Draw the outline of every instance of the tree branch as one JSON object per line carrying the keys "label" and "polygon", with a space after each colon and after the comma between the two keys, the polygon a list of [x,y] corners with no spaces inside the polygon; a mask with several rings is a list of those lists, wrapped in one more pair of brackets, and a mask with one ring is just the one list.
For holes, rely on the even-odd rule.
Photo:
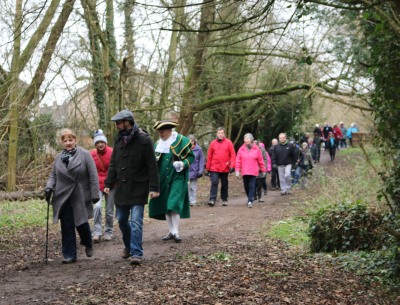
{"label": "tree branch", "polygon": [[75,0],[67,0],[64,4],[61,12],[57,20],[52,29],[48,40],[45,46],[43,54],[38,66],[35,72],[35,74],[30,84],[24,93],[19,107],[26,107],[30,104],[33,99],[35,94],[39,89],[44,80],[46,72],[57,43],[63,31],[65,25],[69,18],[74,6]]}

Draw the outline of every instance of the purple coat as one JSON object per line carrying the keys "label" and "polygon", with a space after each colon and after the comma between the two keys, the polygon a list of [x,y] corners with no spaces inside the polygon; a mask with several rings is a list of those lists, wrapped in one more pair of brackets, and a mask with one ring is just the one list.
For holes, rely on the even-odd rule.
{"label": "purple coat", "polygon": [[199,178],[202,174],[204,170],[204,156],[202,151],[199,145],[197,143],[192,149],[193,152],[195,156],[195,158],[194,162],[190,165],[189,172],[189,179],[195,179]]}

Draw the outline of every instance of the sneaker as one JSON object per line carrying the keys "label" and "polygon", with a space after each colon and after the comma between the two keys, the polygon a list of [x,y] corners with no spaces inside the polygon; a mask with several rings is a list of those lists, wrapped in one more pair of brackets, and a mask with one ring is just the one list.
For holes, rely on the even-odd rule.
{"label": "sneaker", "polygon": [[105,242],[106,241],[111,241],[113,236],[114,235],[109,234],[105,234],[103,238]]}
{"label": "sneaker", "polygon": [[167,235],[163,237],[162,238],[163,241],[167,241],[173,239],[174,239],[174,234],[173,234],[169,232],[168,235]]}
{"label": "sneaker", "polygon": [[252,208],[252,202],[248,202],[247,206],[248,208]]}
{"label": "sneaker", "polygon": [[286,193],[287,195],[291,195],[292,194],[291,191],[287,191]]}
{"label": "sneaker", "polygon": [[267,191],[264,191],[264,195],[267,195]]}
{"label": "sneaker", "polygon": [[99,243],[101,238],[101,236],[99,235],[94,235],[92,239],[94,243]]}
{"label": "sneaker", "polygon": [[136,257],[136,256],[134,257],[130,257],[130,264],[133,265],[141,265],[142,263],[142,258],[140,257]]}
{"label": "sneaker", "polygon": [[282,191],[281,194],[282,196],[288,194],[286,192]]}
{"label": "sneaker", "polygon": [[191,205],[189,206],[194,207],[196,204],[196,202],[193,202],[189,204]]}
{"label": "sneaker", "polygon": [[209,200],[208,205],[211,207],[215,206],[215,200]]}
{"label": "sneaker", "polygon": [[259,202],[263,202],[265,201],[261,198],[257,201]]}
{"label": "sneaker", "polygon": [[85,252],[87,257],[92,257],[93,255],[93,248],[91,245],[90,247],[88,246],[85,247]]}
{"label": "sneaker", "polygon": [[228,206],[227,201],[223,201],[222,204],[222,206],[227,206],[227,204]]}
{"label": "sneaker", "polygon": [[122,254],[122,258],[125,259],[129,258],[130,257],[130,253],[128,252],[131,252],[127,249],[125,247]]}
{"label": "sneaker", "polygon": [[62,260],[62,264],[71,264],[76,262],[76,258],[65,258]]}

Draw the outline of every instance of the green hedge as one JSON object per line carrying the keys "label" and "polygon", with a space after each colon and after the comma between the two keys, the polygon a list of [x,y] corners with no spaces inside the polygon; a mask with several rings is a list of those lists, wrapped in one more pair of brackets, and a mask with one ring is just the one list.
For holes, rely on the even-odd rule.
{"label": "green hedge", "polygon": [[319,210],[311,217],[309,229],[311,251],[316,252],[323,252],[344,251],[381,249],[388,237],[381,228],[384,221],[384,215],[376,211],[368,209],[365,203],[359,201],[354,203],[348,202],[344,202],[340,204],[326,207]]}

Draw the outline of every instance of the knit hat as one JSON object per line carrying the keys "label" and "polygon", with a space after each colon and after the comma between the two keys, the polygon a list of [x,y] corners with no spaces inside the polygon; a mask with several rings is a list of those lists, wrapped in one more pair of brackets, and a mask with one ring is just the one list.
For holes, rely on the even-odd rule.
{"label": "knit hat", "polygon": [[107,139],[105,135],[104,134],[102,129],[99,129],[95,131],[93,140],[93,144],[96,145],[97,142],[101,141],[107,144]]}

